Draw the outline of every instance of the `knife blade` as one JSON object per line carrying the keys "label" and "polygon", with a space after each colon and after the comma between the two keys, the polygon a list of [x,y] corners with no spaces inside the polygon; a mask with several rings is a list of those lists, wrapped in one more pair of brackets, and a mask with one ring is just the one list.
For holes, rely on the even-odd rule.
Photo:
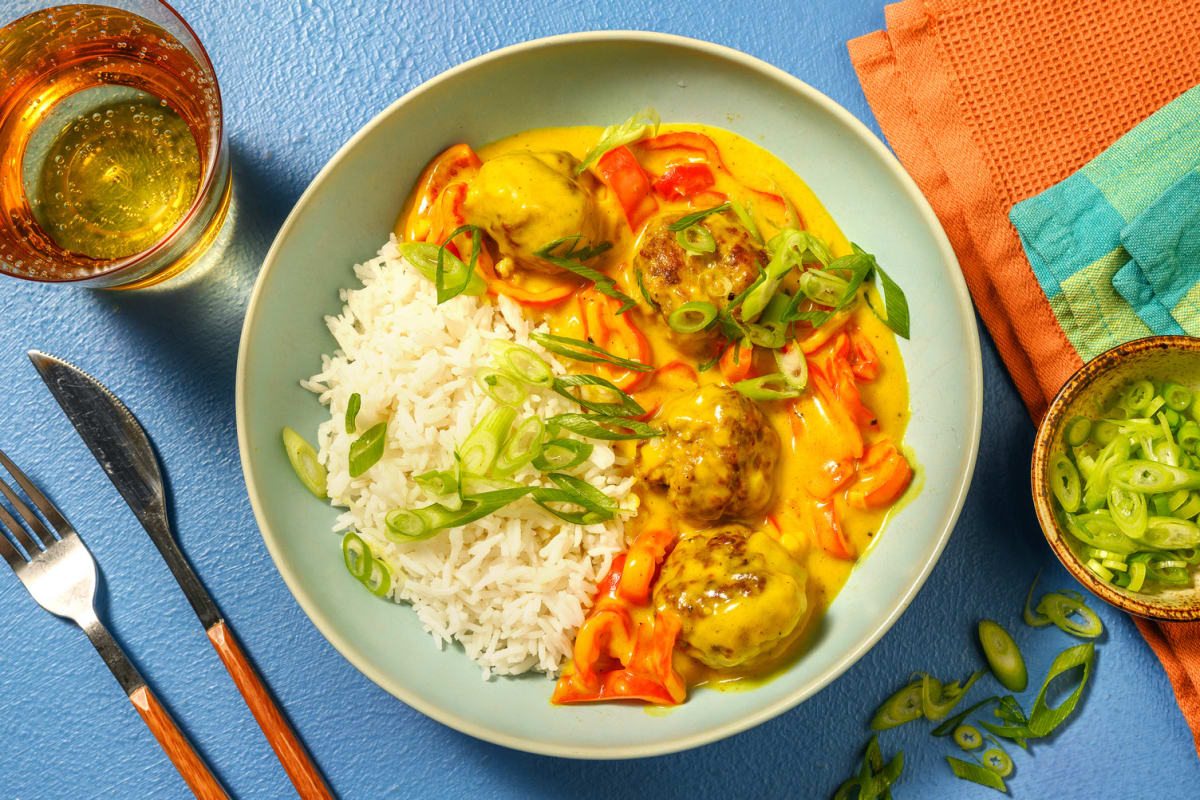
{"label": "knife blade", "polygon": [[323,779],[257,673],[236,642],[231,630],[178,546],[169,523],[165,487],[157,456],[146,432],[122,401],[92,376],[63,359],[31,349],[27,354],[52,394],[101,467],[149,535],[208,634],[210,640],[301,797],[324,798],[333,797]]}

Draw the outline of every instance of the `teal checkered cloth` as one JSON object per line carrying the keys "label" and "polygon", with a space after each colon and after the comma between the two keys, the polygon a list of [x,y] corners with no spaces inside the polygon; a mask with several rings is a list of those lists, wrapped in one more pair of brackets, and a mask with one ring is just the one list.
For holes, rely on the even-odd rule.
{"label": "teal checkered cloth", "polygon": [[1008,214],[1019,234],[1032,269],[1066,336],[1085,361],[1124,341],[1154,334],[1184,334],[1200,336],[1200,87],[1194,87],[1149,117],[1076,173],[1042,193],[1015,205]]}

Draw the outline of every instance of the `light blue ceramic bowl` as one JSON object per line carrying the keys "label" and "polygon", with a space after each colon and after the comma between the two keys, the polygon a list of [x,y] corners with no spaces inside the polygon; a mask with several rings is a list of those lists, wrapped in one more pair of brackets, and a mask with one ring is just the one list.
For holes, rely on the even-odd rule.
{"label": "light blue ceramic bowl", "polygon": [[[980,429],[981,373],[978,338],[970,301],[950,246],[928,205],[893,156],[860,122],[819,92],[764,62],[713,44],[658,34],[605,32],[556,37],[514,46],[473,60],[430,81],[397,101],[358,132],[321,171],[288,217],[264,263],[247,313],[237,368],[237,411],[241,456],[250,498],[269,551],[300,606],[335,647],[373,681],[412,707],[470,735],[523,750],[563,756],[599,758],[646,756],[698,746],[756,725],[791,708],[830,682],[863,655],[896,620],[929,574],[951,532],[972,474]],[[914,393],[908,440],[923,468],[924,487],[859,564],[828,614],[811,650],[783,675],[756,689],[735,693],[697,690],[680,709],[654,716],[634,705],[557,708],[547,703],[552,684],[541,676],[481,682],[478,668],[458,649],[438,650],[408,608],[383,602],[366,593],[343,569],[338,537],[329,532],[335,513],[312,499],[292,473],[278,438],[283,424],[311,433],[322,418],[322,407],[296,383],[318,369],[320,354],[335,347],[321,318],[340,309],[338,288],[353,284],[352,265],[372,257],[385,240],[409,189],[430,157],[456,141],[481,144],[521,130],[552,125],[608,124],[650,104],[667,120],[695,122],[730,128],[781,157],[812,187],[850,238],[877,254],[913,300],[913,339],[901,345]]]}

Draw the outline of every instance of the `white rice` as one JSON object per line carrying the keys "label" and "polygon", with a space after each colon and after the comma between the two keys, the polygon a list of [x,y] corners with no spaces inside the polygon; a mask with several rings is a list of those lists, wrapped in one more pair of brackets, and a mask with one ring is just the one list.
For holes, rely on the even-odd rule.
{"label": "white rice", "polygon": [[[418,543],[394,543],[385,536],[385,516],[391,509],[423,506],[438,500],[411,480],[415,474],[454,467],[453,451],[482,416],[496,406],[473,381],[476,370],[493,362],[489,340],[515,341],[541,353],[560,374],[565,372],[553,357],[529,339],[530,325],[515,302],[501,296],[496,304],[463,295],[438,306],[433,285],[399,257],[394,236],[375,259],[354,267],[362,289],[342,289],[343,313],[325,320],[340,349],[322,357],[322,370],[303,384],[329,408],[330,418],[318,427],[320,459],[328,471],[328,490],[334,506],[343,508],[334,531],[356,530],[396,576],[392,599],[410,603],[439,648],[455,639],[482,668],[484,677],[535,670],[554,675],[570,654],[573,637],[589,606],[596,582],[625,543],[622,519],[586,527],[563,522],[525,498],[485,518]],[[573,472],[631,511],[637,505],[626,466],[604,442],[594,442],[593,455]],[[388,421],[384,457],[359,478],[349,477],[348,450],[357,435],[345,433],[345,410],[351,393],[362,396],[356,431]],[[519,414],[547,416],[579,409],[550,392],[532,392]],[[523,483],[544,482],[540,474],[528,466],[513,477]]]}

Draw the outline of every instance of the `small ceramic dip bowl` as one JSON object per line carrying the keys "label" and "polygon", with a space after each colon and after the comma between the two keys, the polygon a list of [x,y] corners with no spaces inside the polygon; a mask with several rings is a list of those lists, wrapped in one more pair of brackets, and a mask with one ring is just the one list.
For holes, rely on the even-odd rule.
{"label": "small ceramic dip bowl", "polygon": [[1169,586],[1148,582],[1140,592],[1132,592],[1103,581],[1088,568],[1081,554],[1084,545],[1066,532],[1057,518],[1048,476],[1049,465],[1055,455],[1065,452],[1064,429],[1069,422],[1079,416],[1096,419],[1123,388],[1133,381],[1145,378],[1169,379],[1194,389],[1200,386],[1200,339],[1186,336],[1159,336],[1127,342],[1105,352],[1084,365],[1066,383],[1053,401],[1038,430],[1034,445],[1031,474],[1033,499],[1037,516],[1046,539],[1065,568],[1091,592],[1110,604],[1133,614],[1154,619],[1177,621],[1200,620],[1200,569],[1192,568],[1192,586]]}

